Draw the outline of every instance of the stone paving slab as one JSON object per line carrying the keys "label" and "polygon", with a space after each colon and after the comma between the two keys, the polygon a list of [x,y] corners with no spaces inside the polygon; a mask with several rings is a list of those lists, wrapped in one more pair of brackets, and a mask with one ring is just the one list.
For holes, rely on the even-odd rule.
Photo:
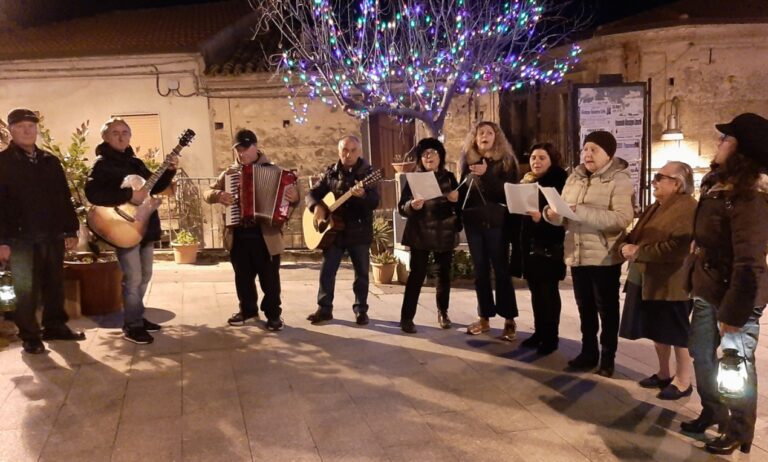
{"label": "stone paving slab", "polygon": [[[655,356],[651,342],[620,340],[616,377],[607,380],[592,373],[568,374],[562,369],[579,348],[578,314],[569,281],[562,283],[561,348],[544,359],[499,338],[504,321],[493,318],[489,335],[467,336],[463,330],[475,317],[475,296],[470,282],[462,281],[451,291],[452,330],[437,328],[433,287],[424,287],[416,320],[418,335],[405,335],[397,328],[403,285],[371,286],[369,327],[356,327],[352,310],[352,271],[344,264],[337,281],[335,320],[323,326],[312,326],[304,319],[315,307],[319,263],[285,263],[282,272],[285,329],[280,333],[267,332],[259,322],[240,328],[227,327],[226,319],[238,308],[229,264],[188,266],[158,261],[147,299],[147,317],[165,327],[151,346],[137,346],[120,338],[121,315],[76,319],[72,324],[87,331],[88,339],[82,343],[51,342],[46,356],[21,355],[19,341],[0,351],[0,461],[486,461],[743,460],[768,461],[768,402],[761,388],[756,437],[751,454],[719,459],[702,450],[703,443],[679,432],[679,422],[697,415],[700,406],[696,396],[675,402],[659,401],[653,391],[639,388],[635,381],[656,371]],[[519,340],[528,336],[533,324],[529,293],[523,284],[517,284]],[[768,370],[768,346],[764,340],[758,348],[758,370],[763,384]]]}

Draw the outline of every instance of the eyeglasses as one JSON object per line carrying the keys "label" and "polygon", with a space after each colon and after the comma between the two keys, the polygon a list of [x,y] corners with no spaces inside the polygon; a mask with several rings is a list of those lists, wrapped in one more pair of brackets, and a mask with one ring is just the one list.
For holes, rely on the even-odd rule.
{"label": "eyeglasses", "polygon": [[424,151],[423,151],[421,155],[423,157],[435,156],[439,156],[439,154],[436,150],[432,149],[428,149]]}
{"label": "eyeglasses", "polygon": [[672,176],[665,175],[660,173],[656,173],[653,177],[652,181],[657,183],[664,179],[675,180],[677,180],[677,178]]}

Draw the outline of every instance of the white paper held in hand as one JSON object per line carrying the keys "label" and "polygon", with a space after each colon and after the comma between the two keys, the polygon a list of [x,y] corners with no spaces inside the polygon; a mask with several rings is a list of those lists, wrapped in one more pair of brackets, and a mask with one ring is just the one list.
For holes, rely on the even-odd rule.
{"label": "white paper held in hand", "polygon": [[543,187],[539,186],[549,205],[557,214],[563,217],[577,222],[581,220],[564,200],[554,187]]}
{"label": "white paper held in hand", "polygon": [[509,213],[514,214],[526,214],[533,211],[539,211],[539,200],[538,187],[537,183],[523,184],[504,183],[504,188],[507,206]]}
{"label": "white paper held in hand", "polygon": [[413,172],[411,173],[406,173],[406,178],[415,199],[420,199],[428,200],[443,196],[443,194],[433,172]]}

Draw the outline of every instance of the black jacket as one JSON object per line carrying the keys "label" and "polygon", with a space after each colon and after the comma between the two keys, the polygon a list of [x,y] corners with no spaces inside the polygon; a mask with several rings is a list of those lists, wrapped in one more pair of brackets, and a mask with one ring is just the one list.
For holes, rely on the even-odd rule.
{"label": "black jacket", "polygon": [[[521,219],[521,225],[517,239],[512,245],[520,250],[512,253],[516,260],[512,262],[511,271],[512,275],[530,280],[539,280],[564,279],[566,271],[564,260],[564,249],[565,227],[549,224],[543,218],[536,224],[529,215],[519,215]],[[562,168],[553,166],[536,182],[543,187],[553,187],[561,194],[568,175]],[[543,211],[547,203],[543,194],[539,191],[539,211]]]}
{"label": "black jacket", "polygon": [[0,153],[0,245],[8,245],[14,239],[45,240],[75,237],[80,225],[75,211],[66,177],[59,159],[52,154],[36,148],[37,154],[37,163],[31,162],[21,148],[12,143],[9,147]]}
{"label": "black jacket", "polygon": [[[337,234],[335,241],[336,245],[342,247],[366,244],[371,245],[373,238],[373,210],[379,205],[379,193],[375,187],[365,187],[366,194],[362,198],[352,197],[348,200],[336,211],[336,215],[344,221],[344,229]],[[356,183],[372,173],[373,169],[363,158],[359,158],[357,163],[349,170],[343,168],[340,161],[328,167],[321,178],[313,187],[306,196],[306,206],[313,212],[315,205],[319,202],[331,191],[337,199],[346,192]]]}
{"label": "black jacket", "polygon": [[506,173],[503,168],[502,160],[485,159],[487,166],[487,171],[483,176],[470,175],[469,165],[462,158],[461,167],[461,181],[468,180],[461,186],[459,203],[462,208],[463,223],[467,230],[477,229],[500,228],[505,227],[507,213],[504,189],[504,183],[518,183],[518,171],[513,167]]}
{"label": "black jacket", "polygon": [[[458,243],[458,232],[461,228],[459,217],[459,203],[451,203],[445,196],[426,201],[420,210],[416,210],[411,207],[413,196],[410,186],[406,183],[402,193],[398,206],[400,214],[407,218],[403,234],[402,243],[412,248],[417,249],[442,252],[452,250]],[[442,193],[447,193],[455,189],[458,183],[453,173],[446,170],[439,170],[435,174]]]}
{"label": "black jacket", "polygon": [[[95,205],[104,206],[117,206],[129,202],[133,193],[132,188],[121,188],[121,184],[127,175],[136,174],[147,180],[152,174],[140,158],[136,157],[130,145],[123,154],[115,150],[104,141],[95,150],[97,157],[86,184],[85,191],[88,201]],[[161,229],[159,216],[156,210],[151,216],[142,243],[156,241],[161,238]],[[168,187],[176,172],[168,169],[159,179],[151,191],[152,195],[160,192]]]}
{"label": "black jacket", "polygon": [[700,196],[694,227],[695,253],[691,256],[692,268],[690,285],[692,298],[698,297],[716,306],[718,320],[730,325],[740,327],[744,325],[755,308],[768,303],[768,268],[766,264],[766,248],[768,244],[768,228],[765,224],[765,218],[768,214],[768,177],[763,175],[755,191],[735,196],[729,184],[717,183]]}

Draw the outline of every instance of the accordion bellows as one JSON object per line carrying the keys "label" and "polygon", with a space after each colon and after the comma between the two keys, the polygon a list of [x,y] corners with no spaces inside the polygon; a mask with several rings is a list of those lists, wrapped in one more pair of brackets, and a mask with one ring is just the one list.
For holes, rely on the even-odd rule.
{"label": "accordion bellows", "polygon": [[265,164],[254,164],[243,166],[239,171],[225,174],[225,190],[234,196],[233,204],[225,209],[225,226],[230,227],[263,223],[272,226],[280,226],[288,220],[291,210],[291,205],[285,197],[285,191],[288,185],[296,185],[297,177],[293,171],[284,170],[277,166]]}

